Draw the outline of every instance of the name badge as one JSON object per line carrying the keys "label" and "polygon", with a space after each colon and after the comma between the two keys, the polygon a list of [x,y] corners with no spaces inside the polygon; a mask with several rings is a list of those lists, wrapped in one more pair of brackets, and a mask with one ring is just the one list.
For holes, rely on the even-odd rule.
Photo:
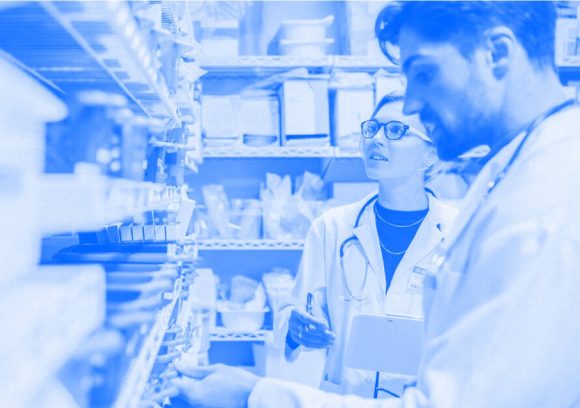
{"label": "name badge", "polygon": [[411,292],[422,293],[424,286],[424,281],[426,270],[416,265],[410,275],[407,287],[407,291]]}

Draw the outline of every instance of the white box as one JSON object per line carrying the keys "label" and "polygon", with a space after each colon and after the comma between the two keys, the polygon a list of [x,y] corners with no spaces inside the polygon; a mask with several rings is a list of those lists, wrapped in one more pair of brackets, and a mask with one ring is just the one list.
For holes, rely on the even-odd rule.
{"label": "white box", "polygon": [[175,241],[179,239],[179,225],[177,224],[169,224],[165,225],[165,236],[167,241]]}
{"label": "white box", "polygon": [[241,101],[242,130],[244,135],[244,144],[253,145],[280,144],[280,112],[278,100],[277,96],[261,95],[243,95]]}
{"label": "white box", "polygon": [[106,227],[107,238],[109,243],[121,243],[120,239],[119,224],[113,224]]}
{"label": "white box", "polygon": [[167,240],[166,235],[165,225],[155,225],[154,227],[155,241],[159,241],[163,242]]}
{"label": "white box", "polygon": [[204,95],[202,98],[202,113],[203,133],[206,144],[237,144],[242,142],[241,99],[239,95],[225,95],[221,96],[211,95]]}
{"label": "white box", "polygon": [[187,231],[191,222],[196,205],[196,201],[186,198],[181,198],[179,208],[176,215],[175,221],[178,229],[177,232],[179,238],[183,238],[187,235]]}
{"label": "white box", "polygon": [[304,145],[330,145],[329,134],[329,114],[328,91],[328,79],[291,79],[283,82],[279,90],[280,94],[282,130],[282,145],[292,145],[297,146]]}
{"label": "white box", "polygon": [[131,226],[133,242],[141,242],[144,240],[143,227],[142,225],[133,225]]}
{"label": "white box", "polygon": [[576,65],[580,64],[580,56],[578,53],[577,47],[578,37],[580,37],[580,14],[578,19],[562,18],[557,19],[556,26],[555,60],[557,65]]}
{"label": "white box", "polygon": [[320,41],[325,39],[327,27],[331,25],[334,21],[334,15],[330,15],[322,19],[291,19],[282,21],[281,28],[282,38],[286,40],[297,41]]}
{"label": "white box", "polygon": [[360,124],[372,116],[374,105],[374,96],[372,79],[368,74],[361,76],[357,74],[357,77],[345,78],[348,82],[337,86],[332,93],[332,131],[333,145],[338,146],[346,150],[358,150],[361,136],[360,129]]}
{"label": "white box", "polygon": [[129,242],[129,243],[133,241],[132,234],[132,229],[131,225],[123,225],[119,227],[120,237],[120,241],[123,243]]}
{"label": "white box", "polygon": [[143,231],[144,241],[148,242],[153,241],[155,241],[155,230],[154,225],[144,225],[143,227]]}

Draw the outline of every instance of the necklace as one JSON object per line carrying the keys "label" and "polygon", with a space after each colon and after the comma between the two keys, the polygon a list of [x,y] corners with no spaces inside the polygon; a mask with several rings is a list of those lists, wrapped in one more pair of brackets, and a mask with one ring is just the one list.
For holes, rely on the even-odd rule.
{"label": "necklace", "polygon": [[385,250],[388,254],[393,255],[399,255],[404,254],[407,250],[406,248],[405,250],[396,252],[397,251],[392,251],[385,247],[383,243],[381,241],[380,244],[383,250]]}
{"label": "necklace", "polygon": [[406,228],[414,226],[419,224],[426,218],[424,217],[410,224],[406,225],[402,225],[394,224],[381,217],[377,209],[377,204],[375,204],[374,209],[375,214],[377,218],[381,220],[384,223],[390,226],[400,228]]}

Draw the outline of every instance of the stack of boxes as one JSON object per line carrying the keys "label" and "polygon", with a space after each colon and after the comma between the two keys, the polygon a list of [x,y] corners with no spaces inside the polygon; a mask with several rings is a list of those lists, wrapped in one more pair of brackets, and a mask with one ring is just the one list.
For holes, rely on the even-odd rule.
{"label": "stack of boxes", "polygon": [[203,95],[202,100],[203,133],[206,146],[326,146],[335,145],[346,151],[357,150],[360,136],[360,123],[371,116],[374,106],[384,95],[396,92],[404,92],[405,85],[403,77],[380,70],[373,76],[363,72],[335,72],[331,78],[327,75],[287,75],[271,89],[242,92],[241,95]]}

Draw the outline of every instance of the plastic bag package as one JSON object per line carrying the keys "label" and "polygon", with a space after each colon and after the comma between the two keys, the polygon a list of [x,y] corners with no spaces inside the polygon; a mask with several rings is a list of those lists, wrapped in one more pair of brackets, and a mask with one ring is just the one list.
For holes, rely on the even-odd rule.
{"label": "plastic bag package", "polygon": [[233,237],[232,230],[229,225],[229,220],[230,214],[229,203],[223,185],[210,185],[202,186],[202,192],[207,209],[209,218],[217,230],[220,238],[226,239],[230,239]]}
{"label": "plastic bag package", "polygon": [[259,200],[253,199],[241,200],[243,199],[231,199],[230,220],[230,228],[233,230],[233,234],[236,239],[247,240],[253,240],[260,239],[261,237],[262,206]]}
{"label": "plastic bag package", "polygon": [[276,312],[290,299],[294,283],[294,279],[288,269],[276,267],[269,272],[262,275],[262,279],[271,309]]}
{"label": "plastic bag package", "polygon": [[308,201],[303,198],[303,193],[312,187],[318,184],[315,176],[308,172],[304,177],[304,181],[297,194],[292,195],[291,190],[291,182],[288,176],[282,177],[272,174],[267,174],[266,185],[262,187],[260,196],[262,200],[264,233],[264,237],[268,239],[285,240],[301,239],[305,237],[311,223],[320,213],[322,206],[322,202],[318,201]]}

